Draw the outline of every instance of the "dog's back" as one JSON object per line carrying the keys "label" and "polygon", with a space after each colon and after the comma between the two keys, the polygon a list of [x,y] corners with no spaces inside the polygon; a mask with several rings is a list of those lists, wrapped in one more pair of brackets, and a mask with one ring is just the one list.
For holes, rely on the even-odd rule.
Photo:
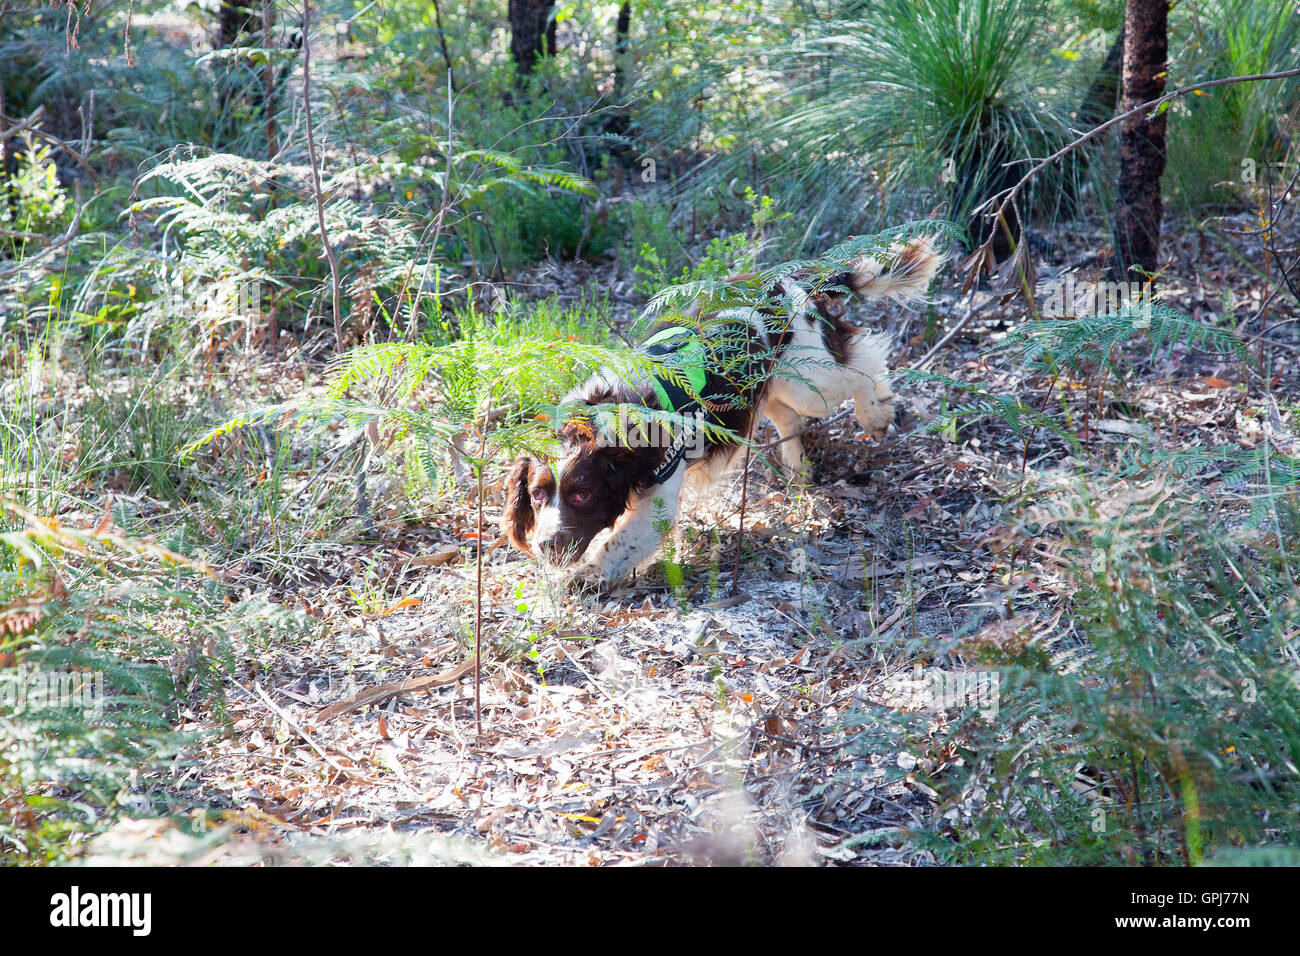
{"label": "dog's back", "polygon": [[[690,317],[690,321],[657,330],[646,345],[660,364],[655,376],[638,382],[619,381],[605,371],[569,394],[563,405],[580,409],[560,430],[561,458],[552,466],[524,457],[509,476],[504,527],[515,546],[567,563],[581,557],[599,532],[614,529],[589,558],[600,579],[619,578],[652,555],[659,542],[659,522],[675,523],[684,474],[689,470],[694,483],[706,484],[725,472],[743,446],[728,436],[751,437],[754,423],[767,416],[777,428],[783,462],[798,473],[804,465],[799,434],[804,416],[821,416],[849,397],[854,399],[857,419],[873,437],[882,438],[893,417],[893,394],[887,379],[888,338],[859,330],[845,320],[849,293],[868,301],[917,301],[923,296],[945,258],[929,237],[897,245],[883,263],[868,255],[849,263],[844,272],[822,279],[797,273],[776,283],[767,305]],[[680,422],[696,416],[717,428],[705,430],[696,455],[688,455],[680,426],[667,442],[629,441],[624,429],[596,422],[595,407],[630,406],[671,413]]]}

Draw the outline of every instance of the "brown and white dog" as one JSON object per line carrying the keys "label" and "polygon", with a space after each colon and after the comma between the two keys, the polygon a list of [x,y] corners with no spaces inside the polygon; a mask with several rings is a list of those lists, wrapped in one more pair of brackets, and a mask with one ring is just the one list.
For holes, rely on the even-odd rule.
{"label": "brown and white dog", "polygon": [[[701,342],[681,327],[664,330],[650,339],[656,359],[689,356],[688,373],[628,382],[602,371],[566,397],[560,408],[634,406],[701,416],[739,436],[749,435],[752,423],[768,417],[784,441],[778,446],[785,465],[799,474],[805,458],[799,437],[803,416],[823,416],[849,397],[854,399],[856,418],[873,438],[881,439],[894,418],[893,395],[887,380],[887,337],[854,329],[844,319],[848,289],[865,301],[920,301],[945,258],[930,237],[893,246],[883,262],[868,256],[849,263],[847,271],[807,286],[809,277],[796,274],[772,290],[772,309],[755,309],[714,326],[723,330]],[[527,455],[516,462],[507,479],[503,528],[514,547],[556,565],[571,566],[587,555],[577,574],[607,582],[620,579],[654,556],[666,530],[675,524],[684,483],[705,488],[723,475],[744,446],[680,426],[675,441],[636,441],[611,439],[609,428],[595,427],[592,416],[576,414],[557,430],[561,453],[552,465]],[[726,340],[728,359],[711,363],[718,339]],[[593,539],[611,529],[588,556]],[[689,377],[694,387],[688,393],[680,384]]]}

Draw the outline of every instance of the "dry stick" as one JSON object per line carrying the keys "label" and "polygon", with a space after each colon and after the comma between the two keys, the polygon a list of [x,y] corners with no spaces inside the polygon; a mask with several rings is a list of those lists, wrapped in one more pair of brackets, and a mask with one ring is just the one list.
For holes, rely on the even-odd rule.
{"label": "dry stick", "polygon": [[846,407],[828,418],[818,420],[793,433],[758,446],[758,450],[763,451],[776,447],[788,441],[798,438],[811,431],[827,427],[847,417],[854,410]]}
{"label": "dry stick", "polygon": [[744,524],[747,502],[747,493],[752,445],[752,436],[757,416],[751,415],[746,437],[745,457],[742,472],[742,496],[740,504],[737,544],[733,569],[732,594],[733,598],[739,594],[739,577],[744,535]]}
{"label": "dry stick", "polygon": [[[99,187],[98,175],[88,158],[89,141],[93,136],[93,124],[89,133],[83,127],[82,147],[80,152],[67,141],[41,128],[37,124],[45,119],[45,108],[43,104],[25,119],[12,120],[15,125],[0,131],[0,143],[7,143],[9,139],[22,132],[26,132],[43,139],[62,150],[87,171],[97,191]],[[11,121],[3,112],[3,104],[0,104],[0,122],[7,122]],[[93,111],[93,90],[90,103]]]}
{"label": "dry stick", "polygon": [[[1300,180],[1300,163],[1298,162],[1296,171],[1287,185],[1278,196],[1276,203],[1270,211],[1270,228],[1275,223],[1278,215],[1282,208],[1286,203],[1286,198],[1292,191]],[[1296,299],[1300,302],[1300,291],[1291,282],[1290,273],[1300,261],[1292,263],[1291,270],[1286,270],[1282,273],[1288,289]],[[1296,217],[1293,213],[1292,219],[1294,223]]]}
{"label": "dry stick", "polygon": [[[256,693],[271,709],[278,716],[306,742],[331,766],[341,773],[350,778],[359,776],[359,772],[355,769],[350,770],[340,764],[329,755],[321,745],[268,696],[255,679],[253,686]],[[247,689],[235,681],[231,681],[247,693]]]}
{"label": "dry stick", "polygon": [[[1273,299],[1282,289],[1284,285],[1277,285],[1272,288],[1255,313],[1249,318],[1239,323],[1235,330],[1237,335],[1242,335],[1242,331],[1264,315],[1266,309]],[[1269,225],[1271,229],[1287,196],[1300,178],[1300,165],[1295,173],[1270,210]],[[1265,326],[1258,335],[1253,337],[1261,342],[1261,355],[1264,343],[1266,343],[1286,349],[1295,350],[1295,345],[1265,338],[1267,328],[1265,319]],[[1282,268],[1279,258],[1279,269],[1286,280],[1285,286],[1295,294],[1295,290],[1291,289],[1287,270]],[[1293,263],[1291,269],[1295,269],[1297,263]],[[1274,330],[1279,327],[1274,325]]]}
{"label": "dry stick", "polygon": [[267,141],[267,162],[273,161],[278,151],[276,123],[273,107],[275,98],[275,68],[271,54],[272,44],[272,32],[274,23],[273,0],[262,0],[262,20],[263,36],[262,41],[265,52],[265,62],[263,74],[263,107],[265,115],[265,126]]}
{"label": "dry stick", "polygon": [[481,638],[482,622],[483,560],[483,465],[481,457],[476,469],[478,498],[476,512],[477,517],[476,540],[476,577],[475,632],[474,680],[476,735],[481,739],[482,735],[480,690],[481,686]]}
{"label": "dry stick", "polygon": [[968,306],[964,315],[926,354],[915,366],[918,371],[924,369],[945,346],[954,339],[971,320],[981,313],[999,297],[993,296],[976,308],[972,304]]}
{"label": "dry stick", "polygon": [[[488,422],[483,422],[482,430],[476,465],[477,493],[476,512],[476,575],[474,679],[476,732],[478,737],[482,739],[481,708],[480,690],[481,686],[481,644],[482,622],[483,570],[483,520],[484,486],[483,473],[488,434]],[[487,405],[491,406],[493,397],[490,393]]]}
{"label": "dry stick", "polygon": [[[1297,170],[1275,201],[1272,196],[1272,182],[1269,183],[1269,208],[1266,226],[1260,231],[1266,252],[1278,263],[1278,270],[1281,276],[1282,283],[1296,300],[1300,303],[1300,291],[1292,281],[1291,274],[1300,262],[1300,257],[1288,268],[1284,265],[1283,258],[1275,244],[1277,220],[1288,195],[1300,179],[1300,164],[1297,164]],[[1293,224],[1295,220],[1294,214],[1292,218]],[[1261,333],[1267,330],[1263,327]]]}
{"label": "dry stick", "polygon": [[[433,237],[429,244],[429,257],[430,263],[437,254],[437,244],[440,238],[448,209],[454,204],[450,198],[453,152],[453,127],[455,96],[450,67],[448,73],[448,99],[446,169],[439,210],[433,226]],[[413,339],[416,332],[419,305],[423,284],[411,303],[407,329],[407,340]],[[406,295],[415,270],[415,259],[412,258],[398,298],[399,305]],[[442,290],[438,290],[434,295],[440,295]],[[425,241],[422,235],[421,242]]]}
{"label": "dry stick", "polygon": [[[994,211],[985,214],[987,218],[1001,218],[1010,204],[1028,182],[1045,168],[1076,148],[1129,117],[1147,110],[1155,109],[1176,98],[1198,90],[1243,82],[1288,78],[1300,75],[1300,68],[1271,73],[1244,75],[1205,81],[1180,88],[1126,111],[1095,127],[1039,162],[1006,192]],[[998,201],[998,196],[994,196],[981,205],[976,211],[988,208]],[[994,236],[989,239],[981,248],[991,247]]]}
{"label": "dry stick", "polygon": [[320,235],[330,267],[336,348],[341,348],[342,343],[340,279],[336,253],[328,237],[318,159],[314,140],[310,80],[310,0],[304,0],[302,35],[304,92],[303,97],[307,144],[312,173],[313,191]]}
{"label": "dry stick", "polygon": [[[274,66],[271,54],[274,15],[273,10],[273,0],[262,0],[262,42],[265,52],[265,61],[263,73],[263,105],[267,143],[267,163],[273,162],[278,151],[274,110],[275,89]],[[272,284],[267,293],[268,302],[267,333],[271,340],[273,360],[278,360],[279,355],[275,289]],[[275,196],[273,190],[268,200],[268,207],[274,206]]]}
{"label": "dry stick", "polygon": [[319,711],[314,719],[318,722],[326,722],[348,712],[372,705],[382,704],[396,696],[423,692],[456,683],[473,667],[473,660],[468,660],[447,671],[433,675],[427,675],[370,687],[344,700],[333,703]]}

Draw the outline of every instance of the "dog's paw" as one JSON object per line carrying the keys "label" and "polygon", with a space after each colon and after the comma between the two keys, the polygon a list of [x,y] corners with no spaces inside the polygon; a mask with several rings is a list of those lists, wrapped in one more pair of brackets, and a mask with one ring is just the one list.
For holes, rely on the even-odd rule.
{"label": "dog's paw", "polygon": [[623,582],[627,578],[631,576],[632,570],[630,566],[624,567],[622,562],[606,560],[583,563],[570,572],[568,580],[572,586],[586,589],[605,590]]}

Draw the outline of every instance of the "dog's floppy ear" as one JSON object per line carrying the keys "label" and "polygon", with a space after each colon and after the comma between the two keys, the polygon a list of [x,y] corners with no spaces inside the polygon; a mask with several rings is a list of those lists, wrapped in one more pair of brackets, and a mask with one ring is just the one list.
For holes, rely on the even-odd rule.
{"label": "dog's floppy ear", "polygon": [[529,481],[532,459],[525,455],[518,460],[507,477],[504,494],[505,505],[501,527],[515,548],[527,554],[532,553],[526,539],[534,524],[534,514],[529,489]]}

